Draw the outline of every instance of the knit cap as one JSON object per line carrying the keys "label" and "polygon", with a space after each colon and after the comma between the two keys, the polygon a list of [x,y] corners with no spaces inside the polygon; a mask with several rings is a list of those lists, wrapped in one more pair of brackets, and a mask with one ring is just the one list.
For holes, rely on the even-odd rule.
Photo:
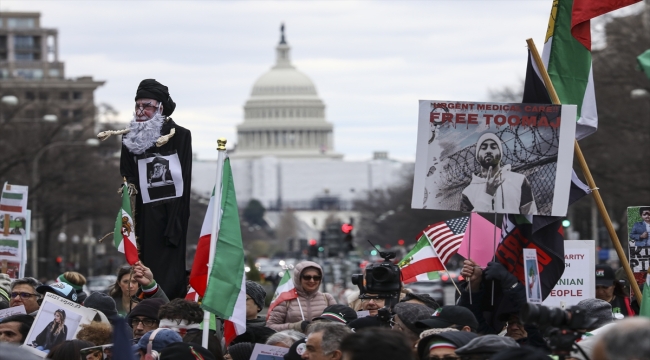
{"label": "knit cap", "polygon": [[478,337],[472,340],[464,346],[456,350],[456,355],[485,354],[494,354],[500,351],[510,348],[516,348],[520,346],[513,338],[491,334]]}
{"label": "knit cap", "polygon": [[129,314],[128,319],[129,323],[131,323],[133,318],[137,316],[143,316],[148,318],[157,320],[159,319],[158,314],[160,307],[166,302],[162,299],[158,298],[151,298],[143,300],[135,306]]}
{"label": "knit cap", "polygon": [[612,322],[613,318],[612,313],[612,308],[611,304],[604,300],[593,298],[585,299],[579,302],[576,305],[583,308],[588,316],[596,319],[594,323],[588,329],[595,329],[601,327],[606,324]]}
{"label": "knit cap", "polygon": [[238,343],[228,347],[228,352],[233,360],[249,360],[253,352],[253,343]]}
{"label": "knit cap", "polygon": [[393,313],[399,316],[399,319],[404,323],[406,327],[414,333],[418,335],[424,330],[414,325],[418,321],[428,319],[432,315],[433,311],[432,309],[424,305],[412,303],[399,303],[394,306]]}
{"label": "knit cap", "polygon": [[110,319],[118,315],[115,302],[113,298],[103,293],[98,292],[94,292],[86,298],[83,304],[86,307],[101,311],[103,313]]}
{"label": "knit cap", "polygon": [[195,360],[199,359],[208,360],[213,360],[215,359],[214,355],[204,348],[197,344],[179,342],[175,342],[164,348],[160,354],[160,360]]}
{"label": "knit cap", "polygon": [[263,287],[259,284],[253,281],[247,280],[246,283],[246,294],[252,298],[255,303],[260,309],[264,309],[265,302],[266,296],[266,292]]}

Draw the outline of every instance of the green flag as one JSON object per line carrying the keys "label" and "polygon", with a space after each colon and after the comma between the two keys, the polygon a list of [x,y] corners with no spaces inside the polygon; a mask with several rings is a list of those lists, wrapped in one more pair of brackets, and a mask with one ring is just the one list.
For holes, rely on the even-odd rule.
{"label": "green flag", "polygon": [[646,274],[646,281],[644,285],[642,294],[642,298],[640,302],[640,310],[639,315],[641,316],[650,317],[650,272]]}
{"label": "green flag", "polygon": [[637,57],[637,60],[640,68],[646,75],[650,80],[650,49],[649,49]]}

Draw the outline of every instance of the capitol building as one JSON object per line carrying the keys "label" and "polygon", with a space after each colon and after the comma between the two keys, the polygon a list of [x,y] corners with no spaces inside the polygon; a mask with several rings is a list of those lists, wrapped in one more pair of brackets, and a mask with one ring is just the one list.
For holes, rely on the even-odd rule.
{"label": "capitol building", "polygon": [[[308,76],[298,70],[291,62],[291,50],[282,29],[280,40],[275,48],[276,58],[275,64],[255,81],[249,98],[244,105],[244,121],[237,126],[237,142],[233,150],[229,152],[239,207],[245,207],[249,201],[255,199],[261,202],[267,210],[280,211],[289,209],[313,212],[331,210],[350,211],[354,200],[364,196],[368,191],[387,188],[400,182],[414,165],[389,159],[385,151],[377,151],[365,161],[345,161],[342,154],[335,151],[333,131],[333,125],[326,118],[326,105],[318,95],[316,86]],[[212,190],[216,165],[215,161],[204,161],[194,160],[193,165],[193,192],[208,197]],[[309,223],[317,223],[316,218]]]}

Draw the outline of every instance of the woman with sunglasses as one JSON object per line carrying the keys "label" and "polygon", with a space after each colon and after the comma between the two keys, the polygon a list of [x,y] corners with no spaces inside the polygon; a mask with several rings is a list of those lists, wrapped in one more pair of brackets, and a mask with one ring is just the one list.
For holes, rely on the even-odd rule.
{"label": "woman with sunglasses", "polygon": [[305,326],[314,318],[320,316],[326,307],[337,303],[331,294],[325,293],[319,291],[323,272],[321,266],[314,262],[308,261],[304,261],[297,264],[293,270],[292,278],[298,297],[294,299],[286,301],[275,306],[268,316],[267,322],[267,326],[277,331],[290,329],[305,333]]}

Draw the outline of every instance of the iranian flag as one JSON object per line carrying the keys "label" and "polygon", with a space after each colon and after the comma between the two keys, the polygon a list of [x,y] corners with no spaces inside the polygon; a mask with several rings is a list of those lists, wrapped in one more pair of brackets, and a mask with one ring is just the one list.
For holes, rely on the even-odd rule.
{"label": "iranian flag", "polygon": [[591,48],[590,19],[640,1],[641,0],[554,0],[551,13],[542,58],[561,103],[577,105],[577,118],[576,138],[579,140],[591,134],[597,130],[598,120],[594,87]]}
{"label": "iranian flag", "polygon": [[272,310],[279,304],[283,302],[298,298],[298,295],[291,277],[291,270],[287,269],[284,274],[276,290],[268,310],[266,319],[268,319]]}
{"label": "iranian flag", "polygon": [[425,281],[437,279],[437,274],[432,273],[445,269],[444,267],[433,247],[432,247],[426,234],[423,232],[420,237],[415,246],[404,258],[398,265],[401,269],[402,281],[406,284],[418,281]]}
{"label": "iranian flag", "polygon": [[124,253],[127,261],[130,265],[134,265],[139,259],[137,249],[135,231],[135,226],[132,217],[132,212],[127,183],[125,183],[122,188],[122,206],[117,215],[114,231],[114,243],[119,252]]}
{"label": "iranian flag", "polygon": [[[224,320],[224,336],[226,344],[246,330],[246,305],[244,253],[235,191],[229,159],[225,158],[223,165],[220,208],[216,206],[214,190],[204,221],[190,278],[190,284],[203,298],[202,307]],[[220,211],[221,216],[218,231],[215,237],[215,248],[214,259],[209,259],[209,253],[214,211]],[[207,275],[208,263],[211,260],[212,265],[211,272]],[[207,287],[204,283],[207,277]]]}
{"label": "iranian flag", "polygon": [[26,214],[28,190],[28,186],[12,185],[5,183],[3,187],[1,196],[0,197],[0,211],[15,213]]}

